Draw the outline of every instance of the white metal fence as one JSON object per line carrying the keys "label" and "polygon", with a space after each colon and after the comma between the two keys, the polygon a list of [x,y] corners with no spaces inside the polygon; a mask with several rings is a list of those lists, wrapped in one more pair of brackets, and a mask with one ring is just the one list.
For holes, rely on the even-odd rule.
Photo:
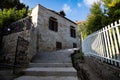
{"label": "white metal fence", "polygon": [[94,33],[93,33],[86,38],[82,43],[82,50],[85,54],[87,56],[93,56],[101,60],[102,61],[106,62],[110,64],[112,64],[116,66],[119,66],[120,68],[120,20],[118,21],[117,21],[113,23],[112,24],[107,26],[100,30]]}

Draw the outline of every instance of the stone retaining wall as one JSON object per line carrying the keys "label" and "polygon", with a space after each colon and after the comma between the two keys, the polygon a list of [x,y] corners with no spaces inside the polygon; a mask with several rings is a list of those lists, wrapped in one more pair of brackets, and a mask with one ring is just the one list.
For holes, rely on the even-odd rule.
{"label": "stone retaining wall", "polygon": [[101,78],[103,80],[120,80],[120,69],[117,67],[115,67],[109,64],[101,62],[101,61],[93,57],[85,57],[85,62],[91,69],[95,74],[99,76],[99,78]]}
{"label": "stone retaining wall", "polygon": [[15,22],[11,24],[9,28],[10,28],[10,31],[7,32],[10,34],[6,34],[3,38],[2,43],[3,43],[2,54],[0,54],[2,56],[0,56],[2,59],[0,60],[3,64],[5,61],[5,63],[9,64],[13,63],[12,64],[14,63],[16,50],[18,37],[19,36],[26,40],[29,43],[28,48],[25,52],[27,55],[27,59],[29,59],[25,61],[30,61],[32,57],[36,54],[36,30],[33,25],[31,21],[31,17],[27,17],[25,18],[24,18]]}

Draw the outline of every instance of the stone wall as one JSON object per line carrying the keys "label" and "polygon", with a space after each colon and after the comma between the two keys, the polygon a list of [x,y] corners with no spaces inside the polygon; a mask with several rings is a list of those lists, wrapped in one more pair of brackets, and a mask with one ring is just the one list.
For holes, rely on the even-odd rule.
{"label": "stone wall", "polygon": [[[117,67],[115,67],[109,64],[101,62],[101,61],[93,57],[85,57],[85,63],[90,67],[92,72],[95,73],[93,74],[98,76],[98,80],[100,79],[103,80],[120,80],[120,69]],[[91,79],[89,80],[94,80],[92,79]],[[95,78],[95,80],[96,80],[96,79]]]}
{"label": "stone wall", "polygon": [[[9,64],[13,63],[12,64],[14,63],[16,50],[18,37],[19,36],[23,38],[29,42],[28,48],[26,52],[27,54],[27,59],[29,60],[25,60],[29,62],[36,53],[36,32],[35,28],[31,25],[25,25],[25,27],[31,27],[28,29],[26,28],[22,30],[23,29],[20,29],[22,31],[12,33],[3,37],[3,53],[5,54],[2,55],[4,60],[6,63],[11,63]],[[22,22],[20,21],[15,24],[19,24],[21,23]],[[19,25],[19,28],[24,28],[23,27],[22,25],[22,27]],[[26,24],[26,22],[23,23]]]}
{"label": "stone wall", "polygon": [[[38,52],[45,51],[51,51],[56,50],[56,42],[60,42],[62,43],[62,47],[63,49],[68,48],[73,48],[73,43],[76,43],[79,48],[80,44],[78,36],[76,38],[72,38],[70,35],[70,26],[74,26],[75,28],[76,29],[77,29],[77,25],[73,22],[69,20],[64,17],[61,16],[57,13],[48,9],[47,9],[44,7],[40,5],[37,5],[33,10],[31,15],[32,17],[32,21],[35,26],[36,26],[37,32],[37,44],[38,44],[37,46]],[[58,25],[58,32],[53,31],[49,30],[49,18],[52,17],[53,17],[57,19]]]}
{"label": "stone wall", "polygon": [[[5,59],[8,63],[13,63],[14,61],[16,51],[17,43],[18,36],[24,37],[23,36],[25,37],[26,36],[24,35],[29,36],[29,31],[24,32],[26,31],[22,31],[22,32],[10,34],[11,35],[4,36],[3,41],[4,45],[3,46],[4,55]],[[28,36],[26,40],[28,40],[29,37]]]}

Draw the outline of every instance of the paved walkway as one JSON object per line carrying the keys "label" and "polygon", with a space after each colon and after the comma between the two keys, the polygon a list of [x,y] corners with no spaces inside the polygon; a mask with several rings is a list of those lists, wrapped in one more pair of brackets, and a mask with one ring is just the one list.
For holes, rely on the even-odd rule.
{"label": "paved walkway", "polygon": [[30,62],[29,68],[28,68],[24,70],[25,74],[25,75],[15,79],[16,80],[78,80],[77,77],[77,71],[72,67],[71,58],[71,54],[73,53],[74,49],[64,49],[66,50],[61,50],[52,52],[40,53],[37,54],[33,60],[31,64]]}

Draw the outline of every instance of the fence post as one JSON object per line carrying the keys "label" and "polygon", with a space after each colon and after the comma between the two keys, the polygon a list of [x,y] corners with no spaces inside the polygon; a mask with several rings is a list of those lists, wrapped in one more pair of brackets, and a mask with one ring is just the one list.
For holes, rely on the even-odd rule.
{"label": "fence post", "polygon": [[114,28],[113,24],[111,24],[112,29],[113,33],[113,36],[115,44],[116,56],[117,61],[119,59],[118,56],[119,52],[118,47],[117,40]]}
{"label": "fence post", "polygon": [[[115,26],[117,37],[118,42],[119,46],[120,49],[120,35],[118,27],[117,28],[118,25],[116,21],[115,24],[116,26]],[[120,50],[119,52],[119,61],[120,59]],[[119,19],[119,23],[120,25],[120,21]]]}
{"label": "fence post", "polygon": [[108,49],[107,41],[106,37],[105,28],[103,28],[103,30],[105,42],[106,53],[106,57],[109,58],[108,52],[109,54]]}

